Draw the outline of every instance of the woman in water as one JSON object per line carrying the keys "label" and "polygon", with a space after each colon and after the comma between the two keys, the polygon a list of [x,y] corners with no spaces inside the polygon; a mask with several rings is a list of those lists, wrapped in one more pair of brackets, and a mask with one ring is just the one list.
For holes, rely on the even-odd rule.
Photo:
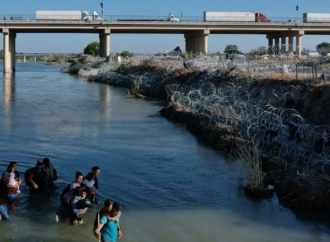
{"label": "woman in water", "polygon": [[83,174],[81,172],[77,171],[75,177],[75,181],[70,184],[69,191],[64,194],[62,200],[69,204],[70,204],[74,197],[74,196],[73,192],[76,187],[80,187],[83,180]]}

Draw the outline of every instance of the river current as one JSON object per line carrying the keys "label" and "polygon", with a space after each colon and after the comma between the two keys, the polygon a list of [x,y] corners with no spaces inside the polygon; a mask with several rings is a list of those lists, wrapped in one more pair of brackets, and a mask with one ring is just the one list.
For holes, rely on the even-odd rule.
{"label": "river current", "polygon": [[[173,123],[160,116],[159,111],[166,103],[140,100],[128,97],[126,89],[86,81],[67,74],[61,74],[59,66],[47,66],[42,63],[16,63],[16,74],[0,74],[0,128],[0,172],[4,172],[10,161],[16,160],[22,177],[25,170],[34,166],[38,158],[49,157],[58,171],[59,178],[56,183],[59,187],[53,194],[43,195],[30,195],[26,186],[21,184],[22,193],[17,200],[18,211],[10,211],[11,222],[0,222],[0,241],[97,241],[91,232],[96,212],[102,207],[103,202],[106,198],[123,203],[121,222],[123,238],[117,241],[159,242],[178,241],[266,242],[286,241],[295,242],[323,242],[330,241],[330,218],[322,214],[294,211],[280,205],[277,197],[262,200],[250,199],[245,196],[242,186],[245,182],[239,179],[238,163],[230,160],[226,154],[217,152],[200,142],[181,125]],[[73,226],[66,222],[55,223],[55,212],[60,203],[59,197],[62,191],[74,178],[76,171],[80,171],[85,175],[90,171],[92,166],[99,166],[101,170],[99,177],[99,204],[90,209],[84,217],[84,225]]]}

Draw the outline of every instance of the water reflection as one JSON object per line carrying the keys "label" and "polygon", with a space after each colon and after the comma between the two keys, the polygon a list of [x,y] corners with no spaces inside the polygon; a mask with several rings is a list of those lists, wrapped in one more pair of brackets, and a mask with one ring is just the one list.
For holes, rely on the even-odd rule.
{"label": "water reflection", "polygon": [[101,84],[100,86],[99,84],[99,98],[100,102],[104,103],[104,104],[101,108],[100,113],[104,116],[109,116],[110,114],[110,100],[111,94],[110,90],[111,90],[109,85],[105,85]]}
{"label": "water reflection", "polygon": [[4,73],[3,80],[3,90],[4,106],[3,104],[5,114],[7,115],[10,114],[11,111],[14,104],[15,98],[15,73]]}

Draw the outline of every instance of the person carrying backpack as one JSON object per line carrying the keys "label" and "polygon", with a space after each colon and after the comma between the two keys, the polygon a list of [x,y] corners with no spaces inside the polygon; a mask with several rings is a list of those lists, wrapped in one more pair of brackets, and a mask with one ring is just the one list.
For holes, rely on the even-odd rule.
{"label": "person carrying backpack", "polygon": [[45,175],[44,179],[44,183],[47,188],[54,189],[58,187],[53,183],[58,179],[58,177],[57,172],[53,165],[50,161],[50,159],[46,157],[46,158],[43,159],[43,168]]}
{"label": "person carrying backpack", "polygon": [[29,176],[30,188],[30,192],[34,193],[38,192],[45,191],[45,187],[44,180],[45,174],[43,168],[43,163],[42,161],[38,159],[36,165],[30,172]]}
{"label": "person carrying backpack", "polygon": [[118,202],[114,202],[112,208],[110,212],[110,218],[104,214],[100,219],[100,222],[98,226],[94,231],[94,233],[99,240],[100,238],[102,242],[115,242],[117,238],[121,238],[122,234],[119,222],[119,218],[121,215],[121,204]]}
{"label": "person carrying backpack", "polygon": [[99,225],[99,221],[102,216],[105,215],[109,216],[110,219],[110,213],[112,209],[113,205],[112,201],[108,199],[104,202],[104,207],[99,211],[101,212],[96,213],[96,217],[94,221],[94,225],[93,230],[95,236],[97,236],[97,233],[96,235],[95,231]]}

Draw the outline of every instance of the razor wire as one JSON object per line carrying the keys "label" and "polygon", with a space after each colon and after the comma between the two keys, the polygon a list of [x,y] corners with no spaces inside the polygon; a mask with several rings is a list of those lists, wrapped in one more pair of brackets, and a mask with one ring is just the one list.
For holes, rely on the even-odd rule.
{"label": "razor wire", "polygon": [[[307,123],[295,109],[284,108],[286,100],[291,99],[295,102],[300,101],[302,90],[308,88],[309,80],[314,76],[313,62],[300,61],[287,55],[281,53],[277,55],[259,56],[246,56],[242,55],[229,58],[221,56],[209,56],[197,55],[191,58],[185,58],[181,56],[161,56],[151,55],[137,59],[124,58],[122,65],[111,63],[103,63],[95,65],[88,65],[78,72],[83,75],[91,76],[100,81],[116,85],[143,88],[148,85],[157,90],[165,87],[169,102],[180,104],[196,115],[203,115],[208,117],[208,124],[214,124],[221,123],[232,126],[232,130],[246,140],[250,140],[259,144],[260,153],[269,157],[276,157],[282,160],[292,160],[294,165],[301,166],[307,169],[322,169],[329,164],[330,148],[325,147],[324,134],[330,134],[330,128],[326,126],[315,126]],[[255,94],[250,92],[250,85],[259,79],[270,78],[273,73],[295,75],[302,79],[306,78],[305,82],[298,85],[279,86],[276,90],[264,90],[254,99]],[[184,63],[188,64],[190,70],[184,77],[184,83],[178,84],[177,83],[164,86],[168,78],[172,78],[175,71],[184,68]],[[156,68],[140,72],[134,72],[133,61],[138,66],[155,66]],[[116,68],[122,68],[123,71],[112,72]]]}
{"label": "razor wire", "polygon": [[[248,83],[240,81],[239,78],[234,78],[229,81],[220,83],[217,88],[213,82],[198,82],[198,87],[190,87],[183,85],[170,85],[166,86],[167,93],[170,95],[171,102],[181,104],[197,115],[208,115],[213,123],[227,123],[229,119],[237,121],[240,124],[233,127],[235,132],[240,134],[243,139],[256,141],[260,146],[260,153],[266,156],[277,157],[285,160],[288,159],[292,160],[294,165],[302,166],[306,169],[323,169],[324,165],[329,165],[330,148],[324,146],[324,134],[330,134],[330,127],[326,126],[318,126],[307,124],[303,117],[294,109],[280,107],[276,107],[269,101],[271,98],[280,100],[283,106],[285,100],[289,98],[298,99],[301,87],[297,86],[290,86],[281,90],[272,90],[272,97],[268,97],[264,96],[261,100],[254,100],[248,90]],[[277,134],[273,137],[266,135],[267,131]]]}

